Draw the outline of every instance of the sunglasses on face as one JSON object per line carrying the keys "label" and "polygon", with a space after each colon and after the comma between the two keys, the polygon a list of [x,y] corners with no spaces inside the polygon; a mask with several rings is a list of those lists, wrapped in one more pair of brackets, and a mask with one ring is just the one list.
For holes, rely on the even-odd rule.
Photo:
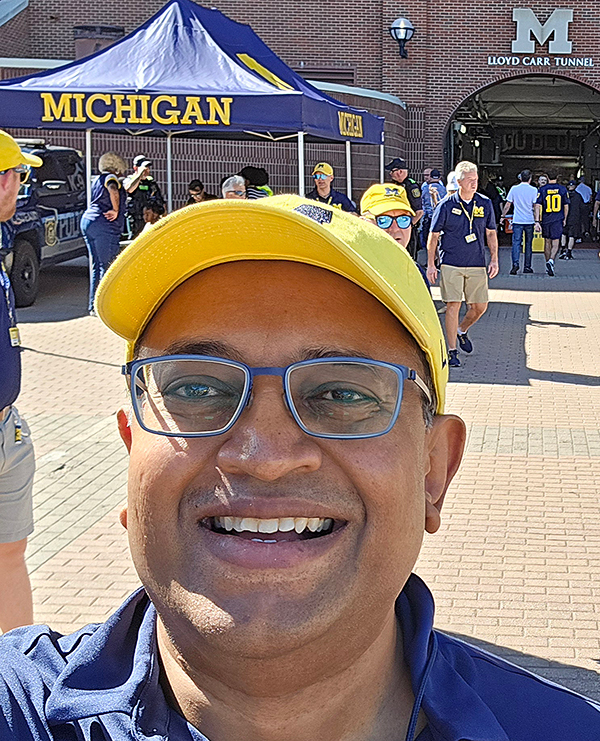
{"label": "sunglasses on face", "polygon": [[376,222],[379,227],[383,229],[387,229],[391,227],[392,223],[395,221],[397,225],[400,229],[407,229],[412,223],[412,219],[410,215],[402,215],[394,217],[387,215],[383,215],[376,217]]}
{"label": "sunglasses on face", "polygon": [[322,173],[315,173],[312,177],[316,180],[326,180],[328,176],[326,174]]}
{"label": "sunglasses on face", "polygon": [[432,398],[425,382],[410,368],[381,361],[351,357],[341,357],[301,361],[285,367],[250,367],[242,363],[218,357],[191,355],[173,355],[133,361],[123,367],[122,372],[129,377],[132,405],[138,422],[145,431],[155,434],[174,437],[203,437],[223,434],[233,427],[253,398],[253,378],[264,375],[280,377],[283,388],[283,403],[300,428],[311,436],[337,439],[378,437],[390,431],[396,422],[400,411],[405,381],[413,381],[431,404]]}
{"label": "sunglasses on face", "polygon": [[23,185],[29,179],[31,168],[27,165],[18,165],[18,166],[1,171],[0,172],[0,176],[12,170],[18,173],[20,177],[20,181]]}
{"label": "sunglasses on face", "polygon": [[194,198],[199,198],[203,196],[203,191],[197,192],[191,192],[190,190],[189,195]]}

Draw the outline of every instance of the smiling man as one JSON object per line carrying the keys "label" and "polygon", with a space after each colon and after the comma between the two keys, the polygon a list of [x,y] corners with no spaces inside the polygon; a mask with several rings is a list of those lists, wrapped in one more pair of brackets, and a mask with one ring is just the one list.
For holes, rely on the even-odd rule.
{"label": "smiling man", "polygon": [[132,401],[118,416],[120,433],[130,453],[128,505],[122,516],[142,586],[107,622],[62,638],[45,627],[22,629],[0,639],[0,738],[39,741],[241,741],[536,741],[587,741],[600,735],[600,714],[590,702],[433,629],[433,600],[425,584],[412,572],[425,533],[438,530],[443,499],[462,456],[466,430],[460,418],[443,415],[447,362],[441,329],[425,284],[408,253],[381,229],[332,208],[287,195],[254,202],[215,202],[174,212],[137,240],[111,265],[97,296],[97,311],[108,326],[129,341],[126,374]]}

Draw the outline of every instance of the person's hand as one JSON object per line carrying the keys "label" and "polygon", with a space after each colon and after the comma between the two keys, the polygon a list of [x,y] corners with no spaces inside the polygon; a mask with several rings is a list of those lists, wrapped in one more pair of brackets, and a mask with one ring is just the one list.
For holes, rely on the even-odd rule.
{"label": "person's hand", "polygon": [[499,271],[499,265],[497,260],[491,260],[488,266],[488,274],[490,279],[494,278],[497,275]]}
{"label": "person's hand", "polygon": [[118,216],[118,211],[114,209],[111,209],[111,210],[104,212],[104,217],[110,222],[115,221]]}
{"label": "person's hand", "polygon": [[434,266],[428,266],[427,271],[427,278],[430,283],[432,285],[436,283],[438,278],[438,271],[436,267]]}
{"label": "person's hand", "polygon": [[541,233],[541,224],[539,223],[535,223],[534,226],[534,232],[537,234]]}

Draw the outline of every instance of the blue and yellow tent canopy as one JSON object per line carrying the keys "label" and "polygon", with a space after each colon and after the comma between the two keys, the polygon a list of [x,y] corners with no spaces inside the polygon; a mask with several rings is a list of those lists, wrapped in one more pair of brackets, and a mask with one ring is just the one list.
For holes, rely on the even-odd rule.
{"label": "blue and yellow tent canopy", "polygon": [[203,8],[190,0],[170,0],[163,9],[139,28],[110,47],[91,56],[56,69],[0,83],[0,127],[126,131],[131,133],[172,132],[223,137],[257,133],[279,136],[304,131],[308,138],[380,145],[383,138],[383,118],[349,107],[315,89],[292,70],[246,25],[235,22],[216,10]]}

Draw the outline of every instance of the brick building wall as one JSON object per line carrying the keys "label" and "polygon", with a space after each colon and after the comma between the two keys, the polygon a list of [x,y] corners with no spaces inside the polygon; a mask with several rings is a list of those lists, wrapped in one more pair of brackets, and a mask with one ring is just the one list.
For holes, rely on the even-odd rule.
{"label": "brick building wall", "polygon": [[[211,4],[236,20],[247,23],[291,66],[341,67],[354,69],[354,85],[377,89],[397,96],[408,103],[406,126],[407,143],[396,145],[408,157],[414,174],[418,175],[425,165],[442,166],[445,134],[454,111],[469,96],[491,84],[523,74],[552,74],[572,79],[600,90],[600,54],[591,68],[563,69],[536,67],[501,68],[487,65],[488,55],[510,55],[515,32],[512,12],[515,7],[529,7],[543,23],[557,6],[546,0],[512,0],[433,3],[423,0],[372,0],[360,3],[360,12],[354,12],[342,0],[331,0],[325,5],[315,0],[264,0],[260,3],[248,3],[241,0],[211,0]],[[31,0],[29,12],[32,18],[44,17],[44,23],[31,24],[30,56],[70,59],[74,55],[73,26],[81,24],[113,24],[123,26],[128,33],[164,5],[164,0],[109,0],[99,4],[90,4],[81,0]],[[574,56],[594,57],[597,50],[597,12],[593,3],[574,0],[567,5],[575,12],[570,28]],[[395,18],[402,15],[411,19],[417,31],[408,46],[409,59],[400,59],[397,47],[387,30]],[[548,55],[548,46],[536,44],[536,54]],[[6,29],[0,27],[0,45]]]}
{"label": "brick building wall", "polygon": [[8,21],[0,27],[0,57],[28,57],[30,48],[29,32],[30,24],[30,17],[29,8],[27,8]]}

